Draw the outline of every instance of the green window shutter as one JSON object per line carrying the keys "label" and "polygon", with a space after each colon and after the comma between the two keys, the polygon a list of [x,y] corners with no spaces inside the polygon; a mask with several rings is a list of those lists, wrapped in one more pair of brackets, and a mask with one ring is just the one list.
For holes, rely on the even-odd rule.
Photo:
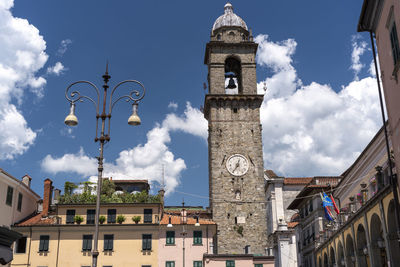
{"label": "green window shutter", "polygon": [[202,261],[193,261],[193,267],[202,267]]}
{"label": "green window shutter", "polygon": [[112,251],[113,249],[113,243],[114,235],[110,234],[106,235],[104,235],[104,251]]}
{"label": "green window shutter", "polygon": [[107,223],[115,223],[116,221],[116,209],[108,209],[107,214]]}
{"label": "green window shutter", "polygon": [[166,244],[175,244],[175,231],[167,231],[166,234]]}
{"label": "green window shutter", "polygon": [[12,206],[13,192],[14,189],[12,188],[14,187],[8,186],[7,191],[6,200],[6,204],[10,206]]}
{"label": "green window shutter", "polygon": [[66,215],[66,223],[69,224],[73,224],[74,222],[75,212],[74,208],[73,210],[67,210],[66,213],[67,217]]}
{"label": "green window shutter", "polygon": [[175,262],[173,261],[166,261],[166,265],[164,266],[169,267],[175,267]]}
{"label": "green window shutter", "polygon": [[40,236],[39,251],[48,251],[49,243],[49,236],[47,235],[42,235]]}
{"label": "green window shutter", "polygon": [[142,250],[150,250],[152,249],[151,245],[152,239],[152,235],[150,234],[143,234],[142,237]]}
{"label": "green window shutter", "polygon": [[83,235],[83,239],[82,248],[83,251],[91,251],[92,249],[92,242],[93,236],[91,235]]}
{"label": "green window shutter", "polygon": [[152,223],[152,209],[144,209],[144,223]]}
{"label": "green window shutter", "polygon": [[263,264],[254,264],[254,267],[263,267]]}
{"label": "green window shutter", "polygon": [[193,244],[202,244],[202,231],[193,231]]}
{"label": "green window shutter", "polygon": [[22,207],[22,200],[23,196],[20,192],[18,196],[18,201],[17,210],[20,211],[21,211]]}
{"label": "green window shutter", "polygon": [[89,224],[94,224],[95,222],[95,215],[96,211],[93,209],[88,209],[87,212],[87,218],[86,223]]}
{"label": "green window shutter", "polygon": [[235,261],[233,260],[227,260],[226,263],[226,267],[235,267]]}

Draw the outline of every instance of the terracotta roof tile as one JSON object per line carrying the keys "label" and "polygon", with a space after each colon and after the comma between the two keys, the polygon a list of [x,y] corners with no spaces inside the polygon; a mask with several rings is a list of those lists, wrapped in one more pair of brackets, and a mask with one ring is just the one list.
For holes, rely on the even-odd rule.
{"label": "terracotta roof tile", "polygon": [[[161,225],[165,225],[169,224],[169,219],[171,216],[171,224],[173,225],[177,225],[181,224],[181,217],[177,215],[172,215],[164,214],[164,215],[161,221],[160,222]],[[211,220],[207,219],[199,218],[199,221],[200,225],[206,225],[204,224],[211,225],[217,224]],[[197,222],[195,218],[187,216],[187,224],[192,225],[193,225]]]}
{"label": "terracotta roof tile", "polygon": [[284,184],[289,185],[306,185],[310,183],[313,179],[312,177],[287,177],[289,178],[284,178]]}
{"label": "terracotta roof tile", "polygon": [[58,223],[55,217],[42,217],[42,213],[40,213],[30,218],[25,220],[15,226],[24,226],[43,225],[50,225]]}

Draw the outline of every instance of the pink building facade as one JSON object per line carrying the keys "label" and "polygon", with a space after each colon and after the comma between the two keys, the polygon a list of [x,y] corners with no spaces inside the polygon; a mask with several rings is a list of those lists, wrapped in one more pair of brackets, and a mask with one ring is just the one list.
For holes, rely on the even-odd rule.
{"label": "pink building facade", "polygon": [[[400,67],[400,49],[399,45],[400,25],[400,2],[396,0],[364,0],[359,22],[358,27],[358,31],[365,31],[372,32],[375,36],[376,44],[379,57],[380,73],[385,99],[389,123],[389,133],[393,148],[396,171],[398,175],[400,172],[400,85],[400,75],[399,71]],[[400,176],[397,177],[399,182]]]}
{"label": "pink building facade", "polygon": [[213,238],[216,233],[216,224],[210,220],[199,218],[198,220],[194,217],[187,217],[186,223],[182,223],[182,219],[181,216],[170,214],[164,214],[163,218],[160,223],[159,242],[159,247],[158,266],[164,267],[176,267],[180,266],[195,267],[200,267],[204,266],[203,259],[203,254],[213,254]]}

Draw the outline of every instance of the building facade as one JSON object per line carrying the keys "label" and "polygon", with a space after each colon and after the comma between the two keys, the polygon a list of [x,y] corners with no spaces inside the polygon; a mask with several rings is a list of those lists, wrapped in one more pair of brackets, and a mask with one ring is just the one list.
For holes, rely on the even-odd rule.
{"label": "building facade", "polygon": [[270,254],[275,256],[275,266],[298,266],[297,261],[297,251],[295,226],[297,225],[297,222],[293,222],[293,218],[297,213],[297,211],[287,209],[290,203],[295,199],[298,194],[306,185],[312,181],[312,178],[299,178],[291,177],[289,178],[279,177],[271,170],[265,170],[265,178],[266,182],[265,187],[267,207],[267,221],[268,247],[271,249]]}
{"label": "building facade", "polygon": [[260,107],[264,95],[257,95],[256,72],[256,65],[255,58],[258,45],[254,42],[245,22],[233,12],[233,7],[229,3],[224,6],[224,13],[215,21],[211,33],[210,41],[206,46],[204,63],[208,66],[208,78],[209,90],[205,98],[204,115],[208,121],[209,175],[210,206],[213,220],[218,224],[217,241],[217,254],[256,254],[265,255],[266,245],[266,213],[264,184],[262,143],[260,119]]}
{"label": "building facade", "polygon": [[[15,244],[13,261],[10,266],[55,266],[76,267],[91,266],[95,215],[95,204],[59,204],[53,205],[51,197],[52,181],[46,178],[44,186],[43,211],[34,216],[15,225],[13,229],[23,235],[23,240]],[[100,217],[104,217],[104,221],[99,226],[99,249],[98,266],[136,266],[141,267],[158,266],[158,245],[159,225],[162,212],[162,203],[103,203],[100,209]]]}
{"label": "building facade", "polygon": [[345,266],[349,267],[356,266],[398,266],[400,259],[400,248],[397,238],[397,230],[394,209],[394,201],[389,176],[384,133],[382,128],[376,135],[357,159],[343,175],[343,179],[338,185],[334,193],[341,207],[341,215],[334,228],[321,239],[316,250],[317,266]]}
{"label": "building facade", "polygon": [[[400,99],[399,68],[400,70],[400,46],[399,42],[400,26],[400,2],[393,0],[364,0],[358,24],[358,31],[362,32],[366,31],[371,32],[375,39],[379,57],[380,75],[382,82],[385,100],[389,123],[389,132],[390,138],[393,144],[392,148],[394,153],[394,159],[396,167],[396,173],[400,173],[400,106],[398,103]],[[399,182],[400,177],[397,177]]]}
{"label": "building facade", "polygon": [[296,235],[298,255],[297,254],[298,266],[305,267],[315,267],[316,260],[314,251],[318,243],[319,238],[324,235],[331,225],[326,221],[321,198],[320,193],[325,192],[329,195],[332,191],[335,188],[342,178],[341,176],[333,176],[329,177],[312,177],[312,180],[307,184],[290,204],[287,209],[298,211],[299,215],[296,220],[298,223],[296,226]]}

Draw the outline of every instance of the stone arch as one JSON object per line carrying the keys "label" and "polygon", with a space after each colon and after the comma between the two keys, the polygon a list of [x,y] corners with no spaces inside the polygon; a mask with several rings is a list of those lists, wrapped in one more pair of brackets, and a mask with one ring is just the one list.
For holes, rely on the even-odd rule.
{"label": "stone arch", "polygon": [[345,249],[346,247],[346,263],[347,267],[355,267],[355,261],[354,244],[353,239],[351,235],[349,233],[346,238]]}
{"label": "stone arch", "polygon": [[327,267],[328,267],[328,257],[326,252],[325,251],[323,258],[324,256],[324,265],[322,266]]}
{"label": "stone arch", "polygon": [[332,247],[330,247],[329,256],[329,266],[336,266],[335,253],[334,248]]}
{"label": "stone arch", "polygon": [[387,261],[387,259],[384,239],[383,234],[383,230],[381,220],[379,216],[375,213],[374,213],[371,218],[370,224],[371,248],[371,256],[374,260],[375,265],[380,266],[385,266]]}
{"label": "stone arch", "polygon": [[[242,82],[242,68],[240,59],[236,56],[230,55],[232,56],[228,56],[225,60],[225,93],[228,94],[241,94],[243,93]],[[234,86],[236,87],[230,87],[232,86],[230,85]]]}
{"label": "stone arch", "polygon": [[344,250],[342,244],[342,243],[343,242],[339,241],[337,247],[337,266],[342,267],[346,266],[345,265]]}
{"label": "stone arch", "polygon": [[359,266],[370,266],[369,262],[370,262],[369,256],[368,253],[366,232],[364,226],[360,223],[357,228],[356,235],[356,240],[357,248],[356,255],[358,260]]}
{"label": "stone arch", "polygon": [[399,254],[400,248],[399,243],[397,240],[397,230],[394,207],[395,203],[393,199],[392,199],[389,204],[387,211],[387,229],[388,229],[387,233],[387,237],[391,256],[391,260],[394,264],[395,262],[399,263],[400,261],[400,252]]}

